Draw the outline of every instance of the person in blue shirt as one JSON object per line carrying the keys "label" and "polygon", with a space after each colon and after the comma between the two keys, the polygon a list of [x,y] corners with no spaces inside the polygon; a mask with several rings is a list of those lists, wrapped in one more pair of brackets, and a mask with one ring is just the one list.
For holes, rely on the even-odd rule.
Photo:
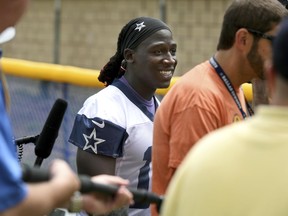
{"label": "person in blue shirt", "polygon": [[[104,175],[91,177],[91,180],[98,183],[109,184],[115,184],[120,185],[117,195],[114,199],[101,198],[99,194],[94,193],[81,196],[77,201],[70,202],[70,199],[76,191],[80,189],[80,180],[64,160],[57,159],[52,162],[49,170],[51,176],[51,180],[45,182],[29,184],[22,181],[22,171],[21,166],[17,159],[16,148],[12,138],[13,137],[10,122],[7,113],[7,109],[9,102],[8,92],[5,83],[4,75],[1,71],[0,67],[0,147],[1,151],[0,160],[0,169],[1,173],[0,180],[0,215],[27,215],[31,216],[36,215],[43,215],[47,214],[57,207],[68,207],[69,203],[74,205],[73,208],[80,211],[80,207],[87,212],[95,214],[103,214],[133,202],[132,195],[125,186],[130,182],[119,177]],[[0,0],[0,41],[3,42],[13,36],[13,30],[11,31],[22,15],[25,11],[29,0]]]}

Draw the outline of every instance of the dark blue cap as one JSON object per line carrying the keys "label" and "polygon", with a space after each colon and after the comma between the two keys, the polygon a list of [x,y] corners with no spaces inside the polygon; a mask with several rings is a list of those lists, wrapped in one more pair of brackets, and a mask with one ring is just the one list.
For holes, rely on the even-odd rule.
{"label": "dark blue cap", "polygon": [[288,18],[286,18],[281,22],[279,31],[273,42],[273,64],[275,69],[277,73],[278,74],[287,80],[288,80]]}

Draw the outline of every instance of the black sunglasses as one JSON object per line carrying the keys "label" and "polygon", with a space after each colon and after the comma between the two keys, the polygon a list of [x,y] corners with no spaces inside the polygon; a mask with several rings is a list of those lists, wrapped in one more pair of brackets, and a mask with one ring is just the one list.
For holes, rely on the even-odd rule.
{"label": "black sunglasses", "polygon": [[256,36],[269,40],[272,42],[273,42],[273,41],[275,37],[276,36],[269,35],[253,29],[247,28],[246,28],[248,31],[249,32],[252,34],[254,34]]}

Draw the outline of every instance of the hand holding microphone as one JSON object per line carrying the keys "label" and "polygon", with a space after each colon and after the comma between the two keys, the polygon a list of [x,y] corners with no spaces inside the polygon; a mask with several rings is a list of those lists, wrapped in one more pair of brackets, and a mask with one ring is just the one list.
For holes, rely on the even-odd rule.
{"label": "hand holding microphone", "polygon": [[[128,182],[119,177],[115,176],[105,175],[101,175],[90,178],[89,176],[83,175],[78,176],[80,183],[80,187],[79,191],[84,194],[88,194],[93,192],[104,195],[106,198],[108,197],[112,198],[116,196],[120,193],[120,201],[116,201],[117,205],[121,205],[121,203],[125,202],[129,204],[126,199],[131,200],[131,196],[129,199],[129,194],[132,194],[134,202],[151,203],[157,204],[156,205],[159,210],[163,201],[163,197],[157,195],[151,192],[144,190],[137,190],[129,189],[129,191],[125,188],[118,186],[120,185],[127,186]],[[27,182],[35,182],[46,181],[50,179],[49,172],[35,167],[24,166],[22,170],[23,172],[23,180]]]}
{"label": "hand holding microphone", "polygon": [[[49,184],[53,184],[54,189],[57,194],[62,197],[62,201],[57,203],[65,203],[65,200],[69,200],[73,193],[77,191],[84,192],[81,197],[80,202],[81,200],[80,207],[78,202],[78,210],[82,209],[89,213],[101,214],[106,214],[116,209],[133,204],[133,195],[126,187],[129,182],[117,176],[103,175],[96,176],[91,178],[87,176],[82,176],[78,178],[65,161],[61,160],[54,160],[50,167],[50,171],[36,167],[31,167],[22,163],[22,177],[24,181],[29,183],[42,182],[49,182]],[[68,207],[66,206],[56,206],[59,207]],[[59,199],[59,197],[55,199]]]}
{"label": "hand holding microphone", "polygon": [[[63,194],[65,192],[60,192],[64,187],[68,197],[70,197],[70,202],[66,202],[66,205],[58,207],[62,207],[67,208],[71,212],[79,212],[81,209],[89,213],[100,215],[106,214],[114,210],[122,207],[127,206],[133,203],[133,196],[130,191],[126,187],[129,182],[119,177],[106,175],[102,175],[96,176],[91,178],[87,176],[79,178],[76,175],[65,161],[57,159],[55,159],[52,163],[50,167],[51,175],[50,182],[55,185],[55,190]],[[83,184],[84,186],[86,182],[86,193],[80,195],[79,191],[82,192]],[[105,192],[105,186],[114,190],[112,196],[112,190],[107,194]],[[90,183],[91,185],[95,184],[97,188],[98,186],[100,191],[91,188]]]}
{"label": "hand holding microphone", "polygon": [[[133,196],[131,192],[127,188],[129,181],[123,179],[117,176],[105,175],[99,175],[91,178],[87,176],[86,180],[89,180],[93,184],[104,186],[111,186],[115,189],[114,193],[108,194],[104,193],[104,191],[100,192],[94,191],[90,191],[84,194],[83,195],[83,208],[88,212],[95,212],[101,209],[103,215],[108,214],[111,210],[115,210],[134,204],[133,200]],[[98,199],[99,201],[95,203],[95,199]],[[82,185],[84,181],[80,179]],[[105,200],[105,204],[103,201],[99,202],[101,200]],[[107,209],[108,205],[110,207]]]}

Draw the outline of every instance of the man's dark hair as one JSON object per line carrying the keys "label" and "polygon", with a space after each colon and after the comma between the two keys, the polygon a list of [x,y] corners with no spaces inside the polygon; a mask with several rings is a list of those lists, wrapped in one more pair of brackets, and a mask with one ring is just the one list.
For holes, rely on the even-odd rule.
{"label": "man's dark hair", "polygon": [[283,7],[280,2],[273,0],[258,1],[256,0],[234,0],[228,8],[225,13],[224,17],[220,36],[217,48],[217,50],[226,50],[231,48],[234,42],[236,32],[241,28],[248,28],[257,30],[264,33],[272,29],[272,27],[276,24],[280,23],[283,18],[288,15],[288,11]]}

